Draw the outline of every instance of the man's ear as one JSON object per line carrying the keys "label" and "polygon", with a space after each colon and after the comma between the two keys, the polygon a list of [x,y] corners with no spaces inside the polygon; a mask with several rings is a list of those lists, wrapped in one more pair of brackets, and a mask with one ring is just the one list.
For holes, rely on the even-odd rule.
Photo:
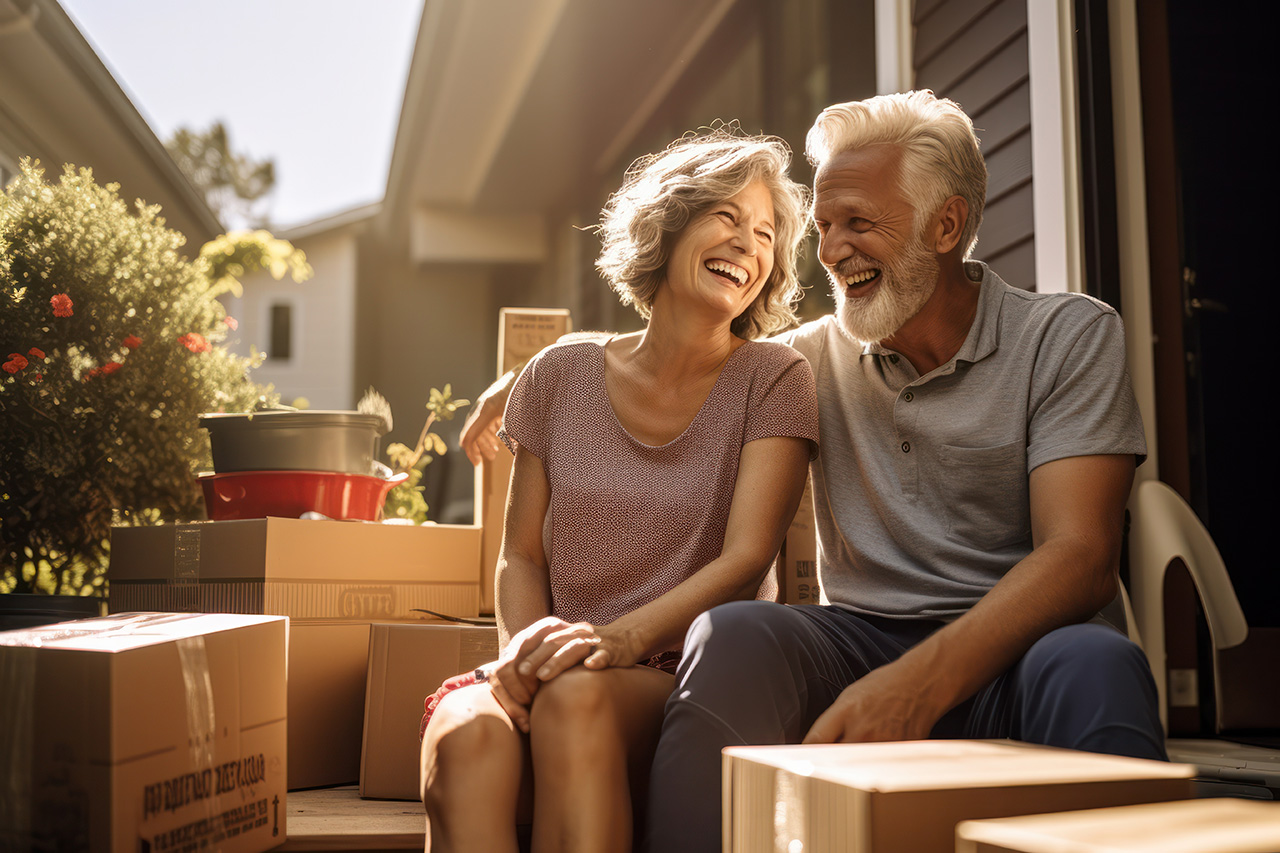
{"label": "man's ear", "polygon": [[961,239],[967,221],[969,210],[966,200],[961,196],[953,195],[944,202],[935,221],[933,249],[939,254],[948,254],[957,247]]}

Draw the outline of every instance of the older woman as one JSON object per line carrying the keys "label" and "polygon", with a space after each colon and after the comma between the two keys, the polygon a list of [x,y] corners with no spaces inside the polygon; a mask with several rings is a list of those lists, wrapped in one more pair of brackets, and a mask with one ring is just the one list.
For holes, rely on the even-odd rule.
{"label": "older woman", "polygon": [[488,681],[454,690],[439,702],[424,735],[422,781],[432,851],[515,851],[517,822],[532,820],[533,849],[540,850],[627,851],[632,843],[632,800],[642,794],[684,634],[695,615],[720,602],[756,597],[797,505],[818,433],[813,381],[807,362],[787,346],[751,340],[793,323],[792,305],[799,295],[795,266],[804,213],[804,190],[786,178],[790,154],[781,140],[716,133],[679,140],[662,153],[637,160],[603,213],[598,267],[621,297],[649,321],[642,332],[550,347],[530,362],[515,385],[506,409],[503,437],[516,456],[497,576],[497,609],[503,655],[480,675]]}

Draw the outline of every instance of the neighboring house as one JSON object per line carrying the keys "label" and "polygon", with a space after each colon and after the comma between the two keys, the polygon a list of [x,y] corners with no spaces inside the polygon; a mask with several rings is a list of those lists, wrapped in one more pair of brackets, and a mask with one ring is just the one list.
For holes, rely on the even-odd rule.
{"label": "neighboring house", "polygon": [[351,409],[362,390],[355,387],[355,312],[360,238],[379,209],[378,203],[359,207],[293,228],[277,230],[274,235],[288,240],[305,253],[316,274],[301,284],[287,276],[278,282],[264,271],[245,277],[242,297],[224,297],[229,315],[237,319],[238,329],[228,336],[228,346],[240,355],[248,355],[253,347],[264,354],[264,363],[252,373],[256,381],[274,385],[288,404],[304,398],[311,409]]}
{"label": "neighboring house", "polygon": [[0,0],[0,183],[8,183],[23,156],[39,159],[48,179],[57,179],[65,163],[92,168],[99,183],[118,182],[121,197],[161,205],[168,225],[186,235],[192,254],[223,230],[201,195],[189,184],[157,138],[66,13],[52,0]]}

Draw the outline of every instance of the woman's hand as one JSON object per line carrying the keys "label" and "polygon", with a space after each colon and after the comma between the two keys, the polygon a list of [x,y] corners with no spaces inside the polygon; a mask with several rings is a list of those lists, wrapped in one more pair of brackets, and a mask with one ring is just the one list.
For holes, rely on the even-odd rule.
{"label": "woman's hand", "polygon": [[547,636],[571,626],[557,617],[547,616],[533,623],[512,637],[496,664],[489,671],[488,683],[496,699],[517,727],[526,734],[529,730],[529,710],[534,697],[541,683],[529,668],[527,675],[522,669],[528,669],[527,662],[529,655],[541,649]]}
{"label": "woman's hand", "polygon": [[546,635],[541,645],[527,655],[519,666],[521,676],[536,678],[540,682],[547,682],[574,666],[581,664],[590,669],[603,669],[609,667],[627,667],[639,662],[641,654],[637,637],[632,632],[616,628],[610,625],[594,626],[586,621],[565,626]]}

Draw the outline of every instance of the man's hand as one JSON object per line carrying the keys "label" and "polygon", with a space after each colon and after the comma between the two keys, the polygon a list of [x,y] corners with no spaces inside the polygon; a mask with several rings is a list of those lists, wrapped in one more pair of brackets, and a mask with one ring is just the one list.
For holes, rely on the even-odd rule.
{"label": "man's hand", "polygon": [[872,742],[927,739],[933,727],[945,712],[934,709],[909,668],[898,666],[904,662],[900,659],[874,670],[847,687],[836,700],[815,722],[803,740],[804,744]]}
{"label": "man's hand", "polygon": [[472,406],[464,423],[460,438],[460,445],[473,465],[479,465],[483,459],[493,460],[500,444],[496,433],[501,426],[503,413],[514,379],[514,374],[508,373],[482,394]]}

